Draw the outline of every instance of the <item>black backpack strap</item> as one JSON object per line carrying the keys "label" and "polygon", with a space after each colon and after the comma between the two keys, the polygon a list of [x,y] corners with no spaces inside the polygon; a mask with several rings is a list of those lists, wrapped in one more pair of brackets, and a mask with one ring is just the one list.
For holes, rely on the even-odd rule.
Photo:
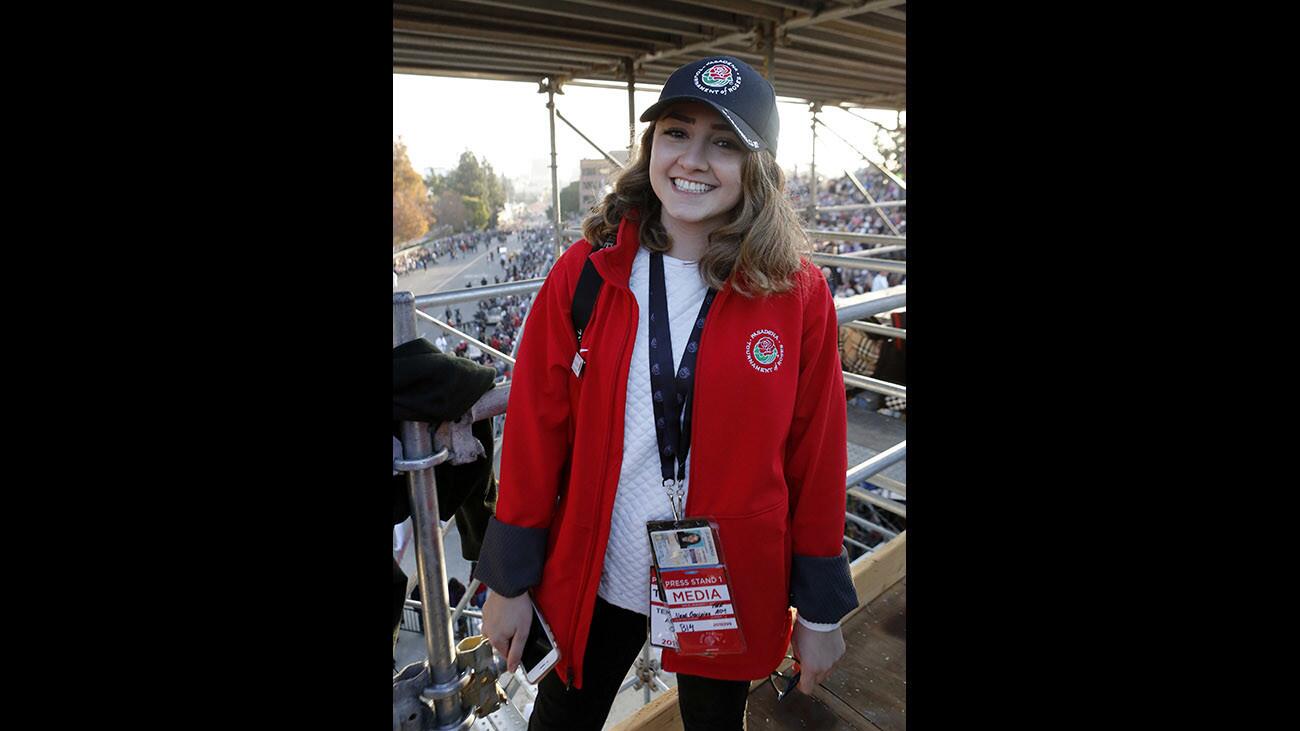
{"label": "black backpack strap", "polygon": [[[577,340],[580,346],[583,333],[591,317],[598,294],[604,281],[594,266],[589,253],[574,294],[571,314]],[[612,234],[606,238],[603,245],[593,246],[591,254],[614,244],[616,237]]]}

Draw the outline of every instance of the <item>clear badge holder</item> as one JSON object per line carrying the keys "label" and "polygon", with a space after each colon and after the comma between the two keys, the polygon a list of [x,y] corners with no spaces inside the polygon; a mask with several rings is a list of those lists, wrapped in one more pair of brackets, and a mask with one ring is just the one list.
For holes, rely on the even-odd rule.
{"label": "clear badge holder", "polygon": [[[745,652],[746,646],[731,591],[717,524],[704,517],[676,521],[654,521],[647,523],[653,563],[652,581],[657,574],[657,586],[652,587],[651,615],[652,641],[655,637],[655,616],[666,618],[676,643],[676,652],[686,656],[737,654]],[[660,605],[664,613],[656,613],[656,603]],[[659,636],[662,642],[665,632],[661,629]]]}

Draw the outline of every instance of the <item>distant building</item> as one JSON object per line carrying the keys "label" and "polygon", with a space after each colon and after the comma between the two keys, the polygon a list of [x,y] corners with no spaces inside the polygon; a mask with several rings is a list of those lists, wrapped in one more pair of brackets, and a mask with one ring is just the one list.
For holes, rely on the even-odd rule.
{"label": "distant building", "polygon": [[[596,159],[583,159],[580,163],[579,206],[580,217],[585,217],[590,208],[600,201],[608,192],[609,179],[615,171],[615,166],[603,157]],[[621,163],[626,164],[628,157],[627,150],[614,150],[607,153]]]}

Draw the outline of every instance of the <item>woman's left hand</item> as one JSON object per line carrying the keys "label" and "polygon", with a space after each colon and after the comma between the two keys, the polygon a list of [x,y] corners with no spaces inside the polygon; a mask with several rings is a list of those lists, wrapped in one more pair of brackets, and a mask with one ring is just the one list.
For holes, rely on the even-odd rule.
{"label": "woman's left hand", "polygon": [[798,685],[799,690],[808,695],[812,694],[817,685],[828,677],[834,665],[846,651],[841,629],[823,632],[810,629],[796,621],[792,638],[794,653],[801,666],[801,675]]}

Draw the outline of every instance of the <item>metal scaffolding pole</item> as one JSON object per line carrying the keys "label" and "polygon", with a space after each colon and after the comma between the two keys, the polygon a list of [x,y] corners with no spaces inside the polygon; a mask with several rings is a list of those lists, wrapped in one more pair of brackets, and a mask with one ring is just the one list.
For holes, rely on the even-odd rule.
{"label": "metal scaffolding pole", "polygon": [[[840,105],[837,108],[859,119],[875,126],[881,130],[893,132],[898,130],[896,121],[896,127],[893,129],[886,127],[853,111],[853,109]],[[897,112],[896,114],[896,119],[897,121]]]}
{"label": "metal scaffolding pole", "polygon": [[555,108],[554,114],[594,148],[606,159],[621,169],[625,165],[608,154],[598,145],[583,133],[571,122],[566,118]]}
{"label": "metal scaffolding pole", "polygon": [[815,241],[828,241],[839,240],[894,245],[906,245],[906,237],[881,234],[862,234],[844,231],[811,229],[805,229],[805,233],[809,234]]}
{"label": "metal scaffolding pole", "polygon": [[818,102],[811,102],[810,107],[812,118],[811,124],[812,140],[809,187],[810,191],[810,199],[807,209],[807,214],[810,226],[815,225],[816,217],[816,208],[818,200],[816,178],[816,152],[818,113],[823,106]]}
{"label": "metal scaffolding pole", "polygon": [[850,321],[862,319],[878,313],[886,312],[906,306],[906,285],[901,285],[846,298],[836,299],[837,323],[842,324]]}
{"label": "metal scaffolding pole", "polygon": [[824,123],[814,119],[814,124],[820,123],[823,128],[825,128],[838,138],[864,160],[876,168],[883,174],[896,184],[902,190],[906,190],[906,183],[884,167],[884,166],[868,157],[831,128]]}
{"label": "metal scaffolding pole", "polygon": [[[844,171],[847,176],[867,202],[874,205],[876,201],[865,188],[861,182],[856,177],[851,170],[845,167]],[[873,209],[881,218],[894,235],[901,236],[900,232],[895,225],[885,213],[878,207]]]}
{"label": "metal scaffolding pole", "polygon": [[842,325],[846,327],[874,334],[902,339],[907,339],[906,330],[862,321],[852,321]]}
{"label": "metal scaffolding pole", "polygon": [[808,257],[814,263],[821,266],[842,267],[853,269],[863,269],[906,274],[906,261],[869,258],[844,255],[822,254],[813,254]]}
{"label": "metal scaffolding pole", "polygon": [[870,249],[849,252],[842,255],[853,257],[865,257],[874,256],[880,254],[898,251],[904,251],[908,248],[904,245],[881,246]]}
{"label": "metal scaffolding pole", "polygon": [[417,316],[426,320],[449,334],[456,336],[477,347],[490,355],[515,366],[516,360],[512,357],[471,336],[464,332],[423,312],[416,312]]}
{"label": "metal scaffolding pole", "polygon": [[888,396],[901,397],[906,397],[906,388],[897,384],[845,371],[842,375],[845,385],[849,387],[861,388]]}
{"label": "metal scaffolding pole", "polygon": [[[395,462],[394,467],[407,472],[410,503],[414,529],[422,615],[430,681],[420,697],[433,708],[438,726],[447,727],[460,723],[468,717],[461,707],[461,679],[456,662],[448,606],[444,548],[440,529],[438,501],[433,467],[449,458],[447,449],[434,454],[429,424],[404,420],[400,425],[404,459]],[[417,339],[414,298],[410,292],[393,292],[394,314],[394,346]]]}
{"label": "metal scaffolding pole", "polygon": [[559,83],[552,78],[548,77],[538,92],[545,91],[548,95],[547,105],[550,125],[550,140],[551,172],[555,253],[557,260],[562,255],[561,241],[559,192],[558,183],[556,142],[555,129],[555,114],[554,95],[559,88]]}
{"label": "metal scaffolding pole", "polygon": [[906,200],[893,200],[891,201],[880,201],[873,204],[851,204],[831,206],[821,206],[817,207],[818,212],[825,211],[829,212],[867,209],[906,206]]}
{"label": "metal scaffolding pole", "polygon": [[846,519],[864,528],[878,532],[888,540],[897,537],[897,533],[851,513],[846,512]]}
{"label": "metal scaffolding pole", "polygon": [[483,286],[415,296],[415,307],[421,309],[473,301],[493,297],[501,297],[513,295],[525,296],[540,289],[545,280],[544,277]]}
{"label": "metal scaffolding pole", "polygon": [[629,142],[628,147],[628,161],[631,165],[633,150],[635,143],[635,127],[636,123],[635,106],[635,70],[633,59],[629,57],[624,59],[624,63],[627,79],[628,107]]}
{"label": "metal scaffolding pole", "polygon": [[856,487],[851,487],[847,489],[847,494],[900,516],[906,519],[906,506],[898,502],[878,496]]}
{"label": "metal scaffolding pole", "polygon": [[906,440],[904,440],[860,463],[846,470],[846,486],[852,486],[880,472],[896,463],[904,460],[906,456]]}

